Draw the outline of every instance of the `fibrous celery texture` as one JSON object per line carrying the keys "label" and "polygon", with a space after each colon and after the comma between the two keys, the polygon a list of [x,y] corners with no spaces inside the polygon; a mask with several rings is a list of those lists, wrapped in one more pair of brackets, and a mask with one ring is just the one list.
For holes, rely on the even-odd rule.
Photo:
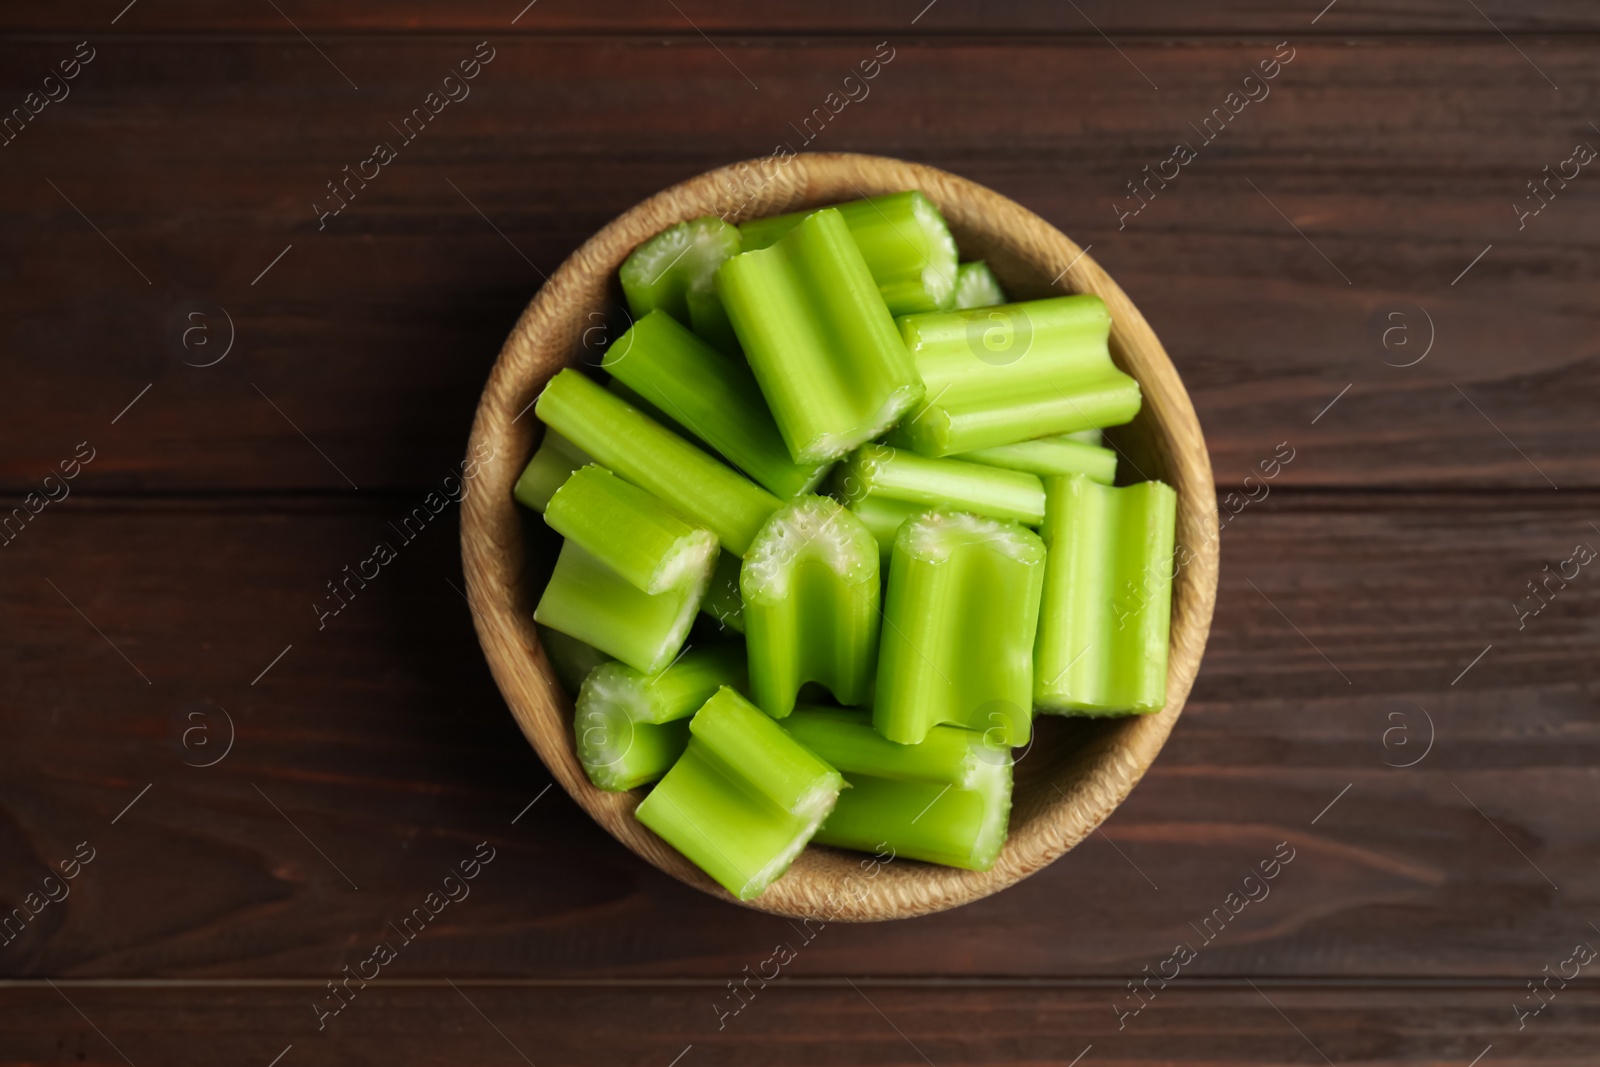
{"label": "fibrous celery texture", "polygon": [[657,497],[680,514],[715,532],[726,550],[743,555],[753,536],[781,501],[713,457],[569,367],[554,376],[539,397],[535,409],[538,417],[606,468]]}
{"label": "fibrous celery texture", "polygon": [[1044,574],[1045,546],[1037,535],[1021,526],[965,514],[934,511],[911,518],[900,527],[891,559],[873,712],[873,724],[887,739],[904,744],[920,743],[935,724],[949,723],[985,732],[992,744],[1023,746],[1030,736],[1033,689],[1033,650]]}
{"label": "fibrous celery texture", "polygon": [[554,493],[574,471],[592,462],[591,458],[556,431],[546,428],[540,444],[514,486],[514,498],[526,507],[542,512]]}
{"label": "fibrous celery texture", "polygon": [[1177,495],[1169,485],[1151,481],[1120,488],[1098,485],[1081,475],[1046,478],[1047,516],[1042,532],[1049,551],[1035,655],[1035,703],[1040,711],[1077,715],[1108,715],[1157,712],[1165,705]]}
{"label": "fibrous celery texture", "polygon": [[830,467],[828,462],[797,463],[792,459],[750,369],[711,348],[662,310],[644,315],[608,349],[602,365],[620,381],[778,497],[786,499],[813,489]]}
{"label": "fibrous celery texture", "polygon": [[724,353],[737,354],[737,344],[714,285],[715,272],[724,261],[742,252],[739,230],[715,216],[706,216],[674,225],[633,250],[618,272],[631,314],[637,319],[659,308]]}
{"label": "fibrous celery texture", "polygon": [[[1102,484],[1114,484],[1118,456],[1112,449],[1077,439],[1074,435],[1058,435],[978,450],[953,457],[965,461],[1027,472],[1039,476],[1081,473]],[[1094,434],[1098,440],[1099,430],[1087,431]]]}
{"label": "fibrous celery texture", "polygon": [[952,308],[958,310],[999,305],[1007,302],[1006,296],[998,280],[986,263],[981,260],[958,265],[956,287]]}
{"label": "fibrous celery texture", "polygon": [[[907,191],[838,205],[836,209],[850,232],[892,316],[951,308],[958,287],[957,248],[944,219],[930,200],[920,191]],[[810,213],[802,212],[743,222],[739,226],[746,252],[771,246],[787,234]]]}
{"label": "fibrous celery texture", "polygon": [[927,403],[897,429],[895,439],[928,456],[947,456],[1056,434],[1127,423],[1141,406],[1138,382],[1112,365],[1108,345],[1110,318],[1100,297],[1077,295],[966,310],[907,316],[899,320],[902,335],[926,387]]}
{"label": "fibrous celery texture", "polygon": [[735,645],[710,645],[688,650],[665,669],[651,676],[613,661],[594,668],[585,680],[576,702],[574,728],[579,758],[593,784],[606,791],[624,791],[660,778],[681,754],[688,742],[688,718],[724,684],[742,690],[747,682],[744,651]]}
{"label": "fibrous celery texture", "polygon": [[843,705],[857,705],[869,700],[879,637],[879,549],[870,529],[856,516],[831,499],[813,496],[800,498],[776,512],[754,541],[740,572],[752,700],[765,712],[780,719],[792,712],[802,683],[819,682]]}
{"label": "fibrous celery texture", "polygon": [[809,215],[773,246],[737,256],[717,271],[717,288],[791,457],[798,463],[817,463],[833,459],[888,429],[922,396],[922,386],[893,321],[838,210],[826,209]]}
{"label": "fibrous celery texture", "polygon": [[827,708],[800,708],[782,725],[794,738],[843,774],[848,787],[814,839],[817,843],[871,852],[891,849],[895,855],[978,871],[990,869],[1005,841],[1012,789],[1012,753],[1008,747],[988,743],[980,732],[952,726],[934,726],[922,742],[911,745],[894,744],[876,732],[866,712]]}
{"label": "fibrous celery texture", "polygon": [[832,809],[845,782],[837,772],[793,739],[774,721],[730,688],[721,688],[690,719],[690,738],[686,751],[637,808],[637,818],[740,900],[753,899],[784,872]]}
{"label": "fibrous celery texture", "polygon": [[933,459],[905,450],[870,443],[857,449],[839,470],[833,486],[850,506],[873,497],[929,508],[938,507],[1037,526],[1044,518],[1044,491],[1040,479],[1034,474],[955,459]]}

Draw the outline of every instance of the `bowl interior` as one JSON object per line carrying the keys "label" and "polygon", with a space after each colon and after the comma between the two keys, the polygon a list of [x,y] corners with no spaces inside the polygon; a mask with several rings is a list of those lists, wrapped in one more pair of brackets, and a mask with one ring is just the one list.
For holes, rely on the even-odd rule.
{"label": "bowl interior", "polygon": [[612,794],[591,787],[574,753],[571,701],[555,680],[532,623],[534,575],[550,565],[530,552],[524,526],[540,520],[512,502],[511,488],[542,432],[528,407],[552,374],[595,353],[615,303],[614,274],[631,249],[672,223],[712,213],[732,222],[914,188],[923,190],[942,210],[967,260],[985,258],[1014,300],[1084,291],[1102,296],[1112,313],[1112,357],[1141,383],[1145,404],[1133,423],[1106,434],[1128,468],[1173,485],[1178,495],[1178,566],[1174,581],[1167,706],[1159,715],[1099,720],[1039,716],[1032,746],[1018,754],[1010,839],[989,872],[969,872],[902,859],[887,861],[815,845],[805,850],[787,874],[746,906],[789,916],[831,921],[875,920],[923,914],[981,898],[1042,868],[1093,831],[1137,783],[1170,732],[1194,680],[1211,620],[1217,576],[1216,506],[1209,461],[1193,408],[1163,348],[1133,304],[1086,253],[1039,217],[983,186],[933,168],[886,158],[844,154],[802,154],[745,163],[708,172],[644,201],[613,221],[573,254],[534,298],[512,331],[490,376],[473,426],[472,454],[493,456],[463,502],[463,558],[476,627],[496,681],[525,734],[562,786],[603,826],[632,850],[674,877],[730,901],[734,899],[632,817],[642,793]]}

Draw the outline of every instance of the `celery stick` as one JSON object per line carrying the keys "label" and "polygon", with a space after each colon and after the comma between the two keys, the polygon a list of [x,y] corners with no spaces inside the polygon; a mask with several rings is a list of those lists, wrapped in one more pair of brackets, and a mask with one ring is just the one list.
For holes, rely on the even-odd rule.
{"label": "celery stick", "polygon": [[[1059,435],[978,450],[953,457],[960,460],[1027,472],[1039,476],[1081,473],[1102,484],[1114,484],[1118,455],[1111,449],[1075,440],[1069,435]],[[1090,431],[1098,436],[1099,430]]]}
{"label": "celery stick", "polygon": [[575,470],[594,461],[555,430],[546,428],[542,441],[514,486],[514,498],[526,507],[542,512],[557,489]]}
{"label": "celery stick", "polygon": [[771,719],[731,689],[723,687],[690,720],[691,737],[686,751],[636,809],[637,818],[739,899],[753,899],[786,870],[834,806],[845,781],[837,772],[793,740]]}
{"label": "celery stick", "polygon": [[685,428],[635,390],[616,377],[611,377],[605,383],[606,390],[653,420],[675,432]]}
{"label": "celery stick", "polygon": [[786,499],[813,489],[830,467],[826,461],[800,464],[792,460],[750,369],[712,349],[664,312],[654,311],[644,316],[607,351],[603,366],[621,381],[775,495]]}
{"label": "celery stick", "polygon": [[1035,656],[1034,700],[1040,711],[1076,715],[1108,715],[1157,712],[1165,705],[1176,505],[1175,490],[1160,482],[1145,482],[1121,488],[1102,487],[1081,475],[1047,479],[1047,516],[1043,531],[1048,557]]}
{"label": "celery stick", "polygon": [[701,607],[702,612],[714,619],[720,626],[744,634],[743,604],[739,588],[742,561],[740,557],[725,551],[719,554],[710,587]]}
{"label": "celery stick", "polygon": [[585,679],[596,667],[613,661],[610,657],[589,645],[557,630],[541,625],[537,629],[540,643],[560,685],[570,697],[575,697]]}
{"label": "celery stick", "polygon": [[[957,247],[942,216],[925,194],[914,190],[840,204],[836,208],[859,249],[892,315],[941,310],[952,306],[957,282]],[[762,249],[774,245],[812,212],[801,212],[740,223],[744,251]]]}
{"label": "celery stick", "polygon": [[713,556],[708,555],[700,573],[684,573],[681,585],[658,594],[647,594],[580,546],[570,538],[563,543],[553,574],[534,612],[535,621],[577,638],[647,674],[662,670],[679,651],[700,604],[711,575]]}
{"label": "celery stick", "polygon": [[1099,428],[1091,428],[1068,433],[1060,436],[1065,439],[1076,441],[1088,445],[1099,446],[1103,445],[1103,431]]}
{"label": "celery stick", "polygon": [[553,376],[534,407],[538,417],[621,477],[656,496],[687,519],[714,531],[725,549],[742,555],[757,531],[780,502],[775,497],[569,367]]}
{"label": "celery stick", "polygon": [[802,683],[815,681],[826,687],[842,705],[863,704],[870,696],[879,635],[879,550],[868,526],[833,500],[809,495],[778,510],[753,542],[740,574],[752,698],[762,710],[779,719],[791,713]]}
{"label": "celery stick", "polygon": [[626,791],[659,779],[682,756],[689,739],[689,721],[684,719],[658,724],[630,721],[616,704],[594,703],[587,707],[580,704],[574,724],[577,753],[591,784],[610,793]]}
{"label": "celery stick", "polygon": [[813,213],[771,247],[732,258],[717,273],[717,288],[791,456],[800,464],[831,460],[883,432],[922,397],[922,386],[890,315],[838,211],[830,209]]}
{"label": "celery stick", "polygon": [[984,731],[992,743],[1020,747],[1030,737],[1033,688],[1033,648],[1044,575],[1045,547],[1037,535],[1021,526],[965,514],[932,511],[907,520],[898,533],[890,567],[874,705],[874,726],[889,740],[905,744],[922,742],[934,724],[949,723]]}
{"label": "celery stick", "polygon": [[1092,295],[1076,295],[984,308],[906,316],[899,320],[903,338],[926,385],[927,403],[898,428],[892,443],[903,443],[928,456],[946,456],[1047,436],[1129,422],[1140,408],[1139,383],[1112,365],[1108,345],[1110,320],[1103,301]]}
{"label": "celery stick", "polygon": [[866,524],[878,543],[880,554],[880,570],[886,574],[896,535],[900,527],[907,519],[928,509],[928,505],[892,499],[875,495],[865,495],[849,503],[849,509]]}
{"label": "celery stick", "polygon": [[718,548],[716,536],[708,530],[689,525],[650,494],[619,479],[605,468],[592,464],[577,471],[551,497],[544,515],[549,526],[578,544],[605,565],[646,593],[658,594],[677,587],[693,577],[711,573]]}
{"label": "celery stick", "polygon": [[840,471],[834,484],[849,505],[873,496],[929,507],[940,507],[1036,526],[1044,519],[1044,489],[1037,475],[953,459],[931,459],[906,450],[870,444],[859,447]]}
{"label": "celery stick", "polygon": [[626,259],[618,274],[633,317],[641,318],[656,308],[664,311],[718,349],[731,355],[738,353],[737,343],[714,285],[714,275],[723,262],[742,251],[738,229],[711,215],[674,225],[638,247]]}
{"label": "celery stick", "polygon": [[981,260],[958,265],[953,309],[957,310],[1001,305],[1008,301],[998,280],[985,262]]}

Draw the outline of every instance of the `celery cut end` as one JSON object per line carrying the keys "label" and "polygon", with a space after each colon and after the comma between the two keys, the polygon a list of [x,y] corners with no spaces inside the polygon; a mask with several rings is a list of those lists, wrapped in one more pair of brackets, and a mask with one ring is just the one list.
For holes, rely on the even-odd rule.
{"label": "celery cut end", "polygon": [[1036,566],[1045,560],[1045,547],[1040,538],[1017,524],[993,520],[968,513],[933,510],[902,526],[897,539],[897,547],[903,546],[910,558],[932,562],[944,562],[963,549],[978,546],[1030,566]]}
{"label": "celery cut end", "polygon": [[1008,301],[998,280],[983,260],[960,264],[957,269],[955,292],[952,307],[957,310],[1001,305]]}

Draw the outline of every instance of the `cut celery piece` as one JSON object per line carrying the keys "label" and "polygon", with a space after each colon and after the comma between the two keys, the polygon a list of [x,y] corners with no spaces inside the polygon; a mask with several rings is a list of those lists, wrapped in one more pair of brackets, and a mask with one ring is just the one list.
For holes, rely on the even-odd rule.
{"label": "cut celery piece", "polygon": [[856,705],[870,699],[879,636],[879,549],[870,529],[858,518],[831,499],[809,495],[777,510],[753,543],[740,572],[752,699],[766,713],[780,719],[792,712],[802,683],[816,682],[826,687],[841,704]]}
{"label": "cut celery piece", "polygon": [[605,468],[592,464],[577,470],[551,497],[544,515],[551,528],[577,543],[606,566],[646,593],[659,594],[710,572],[719,543],[712,531],[689,525],[650,494],[622,480]]}
{"label": "cut celery piece", "polygon": [[[952,457],[964,461],[1027,472],[1039,476],[1080,473],[1101,484],[1109,485],[1115,482],[1117,454],[1110,449],[1076,440],[1070,435],[1060,435],[1007,445],[1001,445]],[[1098,438],[1099,430],[1090,431]]]}
{"label": "cut celery piece", "polygon": [[540,625],[537,629],[539,640],[558,681],[569,697],[576,697],[585,678],[597,667],[605,663],[613,662],[611,658],[588,644],[552,628]]}
{"label": "cut celery piece", "polygon": [[874,725],[887,739],[904,744],[921,743],[935,724],[948,723],[984,731],[992,744],[1023,746],[1030,736],[1033,689],[1033,651],[1044,575],[1045,546],[1037,535],[1021,526],[965,514],[933,511],[912,518],[899,529],[890,567],[874,705]]}
{"label": "cut celery piece", "polygon": [[753,899],[786,870],[834,806],[845,781],[837,772],[792,739],[777,723],[731,689],[719,689],[690,720],[691,739],[683,755],[635,810],[638,819],[740,900]]}
{"label": "cut celery piece", "polygon": [[791,736],[842,773],[849,786],[814,838],[817,843],[866,851],[892,850],[894,855],[979,871],[991,868],[1005,840],[1011,801],[1013,757],[1009,748],[988,744],[980,732],[951,726],[934,726],[920,744],[903,745],[886,740],[873,728],[866,713],[803,707],[782,723]]}
{"label": "cut celery piece", "polygon": [[780,502],[777,498],[570,367],[553,376],[534,407],[538,417],[614,473],[657,497],[688,520],[714,531],[725,549],[742,555],[757,531]]}
{"label": "cut celery piece", "polygon": [[1044,491],[1040,479],[1033,474],[954,459],[932,459],[907,450],[869,443],[858,448],[840,469],[835,484],[847,504],[853,505],[864,498],[878,497],[926,507],[938,507],[1036,526],[1044,519]]}
{"label": "cut celery piece", "polygon": [[595,701],[585,708],[581,695],[574,725],[577,754],[586,774],[594,786],[609,793],[626,791],[657,780],[682,756],[689,739],[689,721],[684,719],[658,724],[629,721],[617,705]]}
{"label": "cut celery piece", "polygon": [[608,350],[603,365],[613,376],[783,500],[813,489],[829,469],[829,462],[797,463],[792,460],[758,386],[749,369],[714,350],[664,312],[656,310],[642,317]]}
{"label": "cut celery piece", "polygon": [[717,622],[721,628],[730,629],[740,634],[744,633],[743,604],[739,587],[742,562],[740,557],[725,551],[720,554],[714,570],[710,587],[700,609]]}
{"label": "cut celery piece", "polygon": [[1126,423],[1138,412],[1141,400],[1138,382],[1112,365],[1108,347],[1110,318],[1100,297],[1076,295],[983,308],[909,316],[898,320],[904,340],[926,385],[927,403],[890,438],[928,456],[945,456],[1057,434]]}
{"label": "cut celery piece", "polygon": [[1177,494],[1161,482],[1144,482],[1118,489],[1099,485],[1081,475],[1047,479],[1047,518],[1042,531],[1049,552],[1035,655],[1035,703],[1040,711],[1076,715],[1105,715],[1158,712],[1165,705]]}
{"label": "cut celery piece", "polygon": [[981,260],[958,265],[956,287],[952,308],[958,310],[993,306],[1007,303],[1007,298],[998,280],[985,262]]}
{"label": "cut celery piece", "polygon": [[716,290],[713,277],[723,262],[743,251],[738,229],[716,217],[706,216],[674,225],[638,247],[626,258],[618,274],[631,312],[636,320],[659,308],[722,352],[735,355],[739,348]]}
{"label": "cut celery piece", "polygon": [[556,431],[546,428],[542,441],[514,486],[513,497],[526,507],[542,512],[555,492],[574,471],[592,462],[591,458]]}
{"label": "cut celery piece", "polygon": [[1089,445],[1098,446],[1103,445],[1103,431],[1099,428],[1091,428],[1060,435],[1062,438]]}
{"label": "cut celery piece", "polygon": [[663,412],[635,390],[616,377],[611,377],[605,383],[606,390],[644,414],[667,428],[675,430],[683,429],[680,424]]}
{"label": "cut celery piece", "polygon": [[894,323],[843,220],[835,209],[813,212],[771,247],[737,256],[718,270],[717,288],[789,452],[798,464],[829,461],[883,432],[922,397],[922,387]]}
{"label": "cut celery piece", "polygon": [[851,502],[848,508],[865,523],[878,543],[880,554],[880,571],[886,574],[895,538],[901,525],[909,518],[929,509],[927,505],[867,494]]}

